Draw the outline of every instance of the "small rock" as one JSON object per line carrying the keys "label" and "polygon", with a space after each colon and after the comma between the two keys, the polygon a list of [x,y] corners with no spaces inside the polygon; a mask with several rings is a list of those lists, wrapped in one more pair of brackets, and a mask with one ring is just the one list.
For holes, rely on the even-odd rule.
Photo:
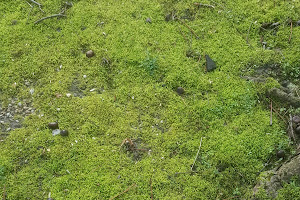
{"label": "small rock", "polygon": [[71,97],[71,93],[67,93],[66,95],[68,98]]}
{"label": "small rock", "polygon": [[31,91],[29,91],[32,96],[34,92],[34,91],[33,87],[32,89],[29,90]]}
{"label": "small rock", "polygon": [[296,134],[300,135],[300,126],[297,126],[295,130]]}
{"label": "small rock", "polygon": [[292,119],[293,123],[298,124],[300,124],[300,117],[298,116],[294,116]]}
{"label": "small rock", "polygon": [[87,78],[87,75],[83,75],[83,78]]}
{"label": "small rock", "polygon": [[59,127],[57,122],[50,122],[48,125],[49,128],[53,130],[56,129],[60,128]]}
{"label": "small rock", "polygon": [[182,87],[178,87],[176,90],[176,92],[180,95],[181,95],[185,92],[183,88]]}
{"label": "small rock", "polygon": [[58,129],[54,129],[52,132],[53,137],[54,136],[60,134],[62,132]]}
{"label": "small rock", "polygon": [[285,156],[285,151],[283,150],[279,150],[276,154],[277,158],[284,158]]}
{"label": "small rock", "polygon": [[7,128],[6,130],[8,133],[11,129],[12,128]]}
{"label": "small rock", "polygon": [[61,130],[60,134],[62,135],[60,136],[68,136],[69,134],[68,130]]}
{"label": "small rock", "polygon": [[300,26],[300,19],[298,22],[297,20],[297,25]]}
{"label": "small rock", "polygon": [[147,23],[152,23],[151,18],[148,17],[145,21]]}
{"label": "small rock", "polygon": [[207,72],[210,72],[216,69],[217,67],[214,61],[207,55],[205,55],[206,61],[206,68]]}
{"label": "small rock", "polygon": [[89,58],[93,57],[95,55],[93,51],[91,50],[90,50],[86,52],[86,56]]}

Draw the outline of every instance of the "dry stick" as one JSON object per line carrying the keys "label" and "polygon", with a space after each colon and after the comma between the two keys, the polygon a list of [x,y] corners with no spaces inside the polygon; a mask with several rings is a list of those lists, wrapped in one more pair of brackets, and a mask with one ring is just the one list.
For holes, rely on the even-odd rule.
{"label": "dry stick", "polygon": [[42,18],[41,19],[36,21],[34,24],[36,24],[46,19],[56,17],[66,17],[66,15],[64,15],[60,13],[61,14],[56,14]]}
{"label": "dry stick", "polygon": [[33,0],[31,0],[29,1],[37,5],[41,11],[41,12],[45,13],[41,8],[42,6],[43,5]]}
{"label": "dry stick", "polygon": [[193,168],[198,156],[198,154],[199,154],[202,142],[202,136],[201,138],[199,148],[194,161],[193,165],[191,167],[191,171],[193,171]]}
{"label": "dry stick", "polygon": [[195,32],[194,32],[192,28],[187,25],[184,21],[178,18],[175,18],[178,20],[191,31],[192,35],[193,34],[198,40],[199,38]]}
{"label": "dry stick", "polygon": [[270,98],[270,126],[272,126],[272,100]]}
{"label": "dry stick", "polygon": [[135,182],[134,184],[133,184],[128,188],[122,192],[115,196],[109,199],[110,200],[112,200],[125,193],[129,191],[132,187],[136,186]]}
{"label": "dry stick", "polygon": [[292,20],[291,22],[291,27],[290,25],[291,29],[290,32],[289,43],[291,41],[292,33],[292,29],[293,25],[292,24]]}
{"label": "dry stick", "polygon": [[279,113],[275,108],[272,108],[273,111],[286,123],[286,119],[283,119],[285,118],[281,115]]}

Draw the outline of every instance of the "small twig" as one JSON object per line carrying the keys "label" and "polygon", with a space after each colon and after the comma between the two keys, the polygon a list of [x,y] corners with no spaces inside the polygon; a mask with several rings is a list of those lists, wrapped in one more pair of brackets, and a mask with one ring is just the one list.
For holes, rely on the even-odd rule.
{"label": "small twig", "polygon": [[151,200],[153,200],[153,195],[152,182],[152,178],[150,178],[150,182],[151,196]]}
{"label": "small twig", "polygon": [[291,41],[292,34],[292,30],[293,26],[292,21],[291,22],[290,28],[291,27],[290,31],[289,42]]}
{"label": "small twig", "polygon": [[199,38],[195,32],[194,32],[192,28],[187,25],[184,21],[178,18],[175,18],[178,20],[191,31],[192,35],[193,34],[198,40]]}
{"label": "small twig", "polygon": [[131,188],[136,186],[135,182],[134,184],[133,184],[128,188],[122,192],[115,196],[109,199],[110,200],[112,200],[125,193],[129,191]]}
{"label": "small twig", "polygon": [[279,113],[275,108],[272,108],[273,111],[286,123],[286,119],[281,115]]}
{"label": "small twig", "polygon": [[199,148],[194,161],[193,165],[191,167],[191,171],[193,171],[193,168],[196,161],[201,148],[202,140],[202,136],[201,138]]}
{"label": "small twig", "polygon": [[199,3],[195,3],[193,4],[199,7],[201,7],[214,8],[212,9],[216,8],[212,5]]}
{"label": "small twig", "polygon": [[273,111],[272,106],[272,100],[270,98],[270,126],[272,126],[272,109]]}
{"label": "small twig", "polygon": [[66,15],[64,15],[60,13],[61,14],[55,14],[50,16],[44,17],[39,20],[38,20],[33,24],[36,24],[46,19],[56,17],[66,17]]}
{"label": "small twig", "polygon": [[31,2],[37,5],[39,8],[41,12],[46,13],[42,10],[41,6],[42,8],[42,4],[39,3],[33,0],[28,0]]}

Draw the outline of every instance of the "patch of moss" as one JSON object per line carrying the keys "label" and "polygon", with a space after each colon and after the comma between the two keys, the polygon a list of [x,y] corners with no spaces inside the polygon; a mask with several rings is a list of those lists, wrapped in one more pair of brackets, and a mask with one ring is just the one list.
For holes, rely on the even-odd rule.
{"label": "patch of moss", "polygon": [[[283,125],[276,115],[273,119],[273,126],[269,126],[269,112],[261,103],[257,94],[277,85],[275,79],[268,79],[266,84],[258,86],[241,78],[242,71],[248,63],[267,63],[273,60],[284,63],[293,63],[297,61],[299,27],[294,27],[292,39],[288,42],[290,28],[284,23],[288,18],[299,19],[299,5],[291,1],[280,2],[250,1],[246,2],[237,0],[224,3],[220,1],[202,3],[213,4],[214,9],[196,6],[189,1],[112,1],[73,1],[73,6],[66,11],[67,18],[51,18],[34,25],[35,20],[61,11],[64,1],[41,1],[45,15],[36,6],[29,14],[30,6],[25,2],[1,2],[0,41],[0,100],[8,104],[10,98],[31,99],[37,112],[26,117],[22,128],[10,132],[8,137],[1,141],[0,168],[0,186],[5,186],[8,199],[46,198],[49,192],[54,199],[108,199],[120,193],[135,183],[135,187],[122,195],[121,199],[147,199],[151,196],[150,183],[151,178],[154,198],[165,199],[221,199],[245,195],[256,179],[259,172],[279,145],[287,150],[288,144]],[[69,137],[53,136],[47,125],[50,121],[58,121],[60,128],[69,130]],[[281,21],[275,36],[271,31],[260,32],[260,23]],[[131,139],[141,150],[125,151],[120,147],[125,138]],[[205,73],[205,53],[216,62],[217,70]],[[195,173],[189,173],[202,138],[201,150],[194,167]],[[166,15],[174,11],[184,23],[177,20],[165,20]],[[263,49],[260,42],[262,35],[271,49]],[[190,48],[197,53],[197,59],[185,55]],[[95,52],[95,57],[87,58],[85,54],[90,49]],[[183,95],[178,95],[175,89],[180,86],[186,91]],[[282,198],[291,188],[285,187],[282,191]],[[293,64],[286,72],[295,72]],[[151,19],[151,23],[146,22],[147,17]],[[34,93],[30,95],[30,89],[34,89]],[[298,185],[291,189],[297,191]]]}

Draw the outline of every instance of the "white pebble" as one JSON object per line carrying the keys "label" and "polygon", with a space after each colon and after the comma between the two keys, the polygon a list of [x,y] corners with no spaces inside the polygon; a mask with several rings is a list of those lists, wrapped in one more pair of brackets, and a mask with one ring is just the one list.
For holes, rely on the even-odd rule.
{"label": "white pebble", "polygon": [[52,131],[52,135],[54,136],[60,134],[61,131],[58,129],[56,129]]}
{"label": "white pebble", "polygon": [[29,91],[32,96],[34,92],[34,91],[33,87],[32,89],[29,90],[31,91]]}

